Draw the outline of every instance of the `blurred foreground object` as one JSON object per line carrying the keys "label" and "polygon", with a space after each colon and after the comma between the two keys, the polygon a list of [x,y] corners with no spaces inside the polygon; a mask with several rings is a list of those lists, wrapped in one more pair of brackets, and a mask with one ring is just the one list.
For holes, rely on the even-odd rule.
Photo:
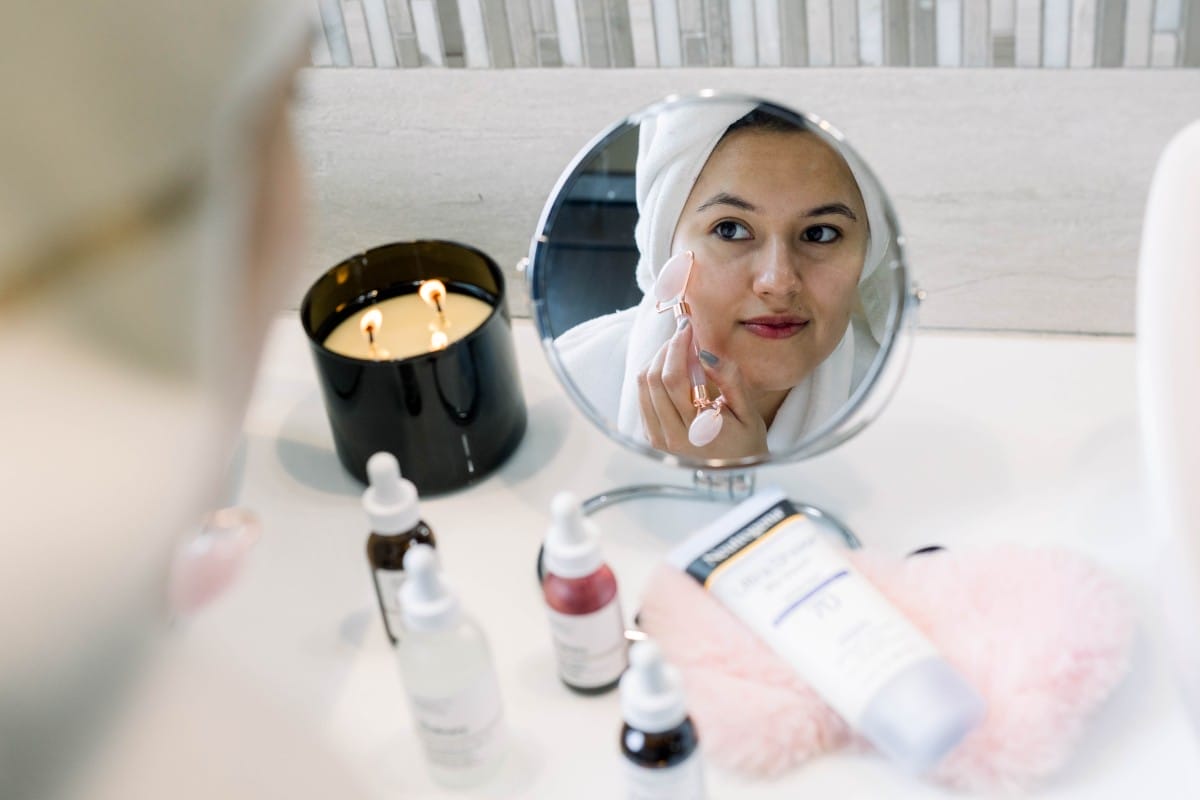
{"label": "blurred foreground object", "polygon": [[1161,155],[1150,189],[1142,235],[1138,283],[1137,328],[1139,406],[1150,517],[1158,537],[1152,544],[1161,549],[1162,612],[1175,669],[1192,720],[1200,732],[1200,485],[1200,121],[1179,132]]}
{"label": "blurred foreground object", "polygon": [[[147,764],[174,776],[173,797],[332,796],[302,776],[323,759],[294,750],[277,766],[261,741],[246,771],[206,793],[189,762],[223,775],[234,768],[223,758],[234,737],[288,728],[244,687],[227,690],[218,672],[169,643],[168,573],[180,535],[197,527],[205,509],[225,504],[219,489],[234,447],[266,324],[299,248],[303,191],[286,111],[291,82],[308,49],[304,11],[283,0],[209,0],[203,3],[162,3],[155,0],[69,1],[8,7],[0,34],[0,108],[0,376],[0,472],[5,490],[0,512],[6,578],[0,588],[0,798],[60,796],[74,782],[80,796],[163,797],[166,789]],[[210,600],[229,573],[203,591],[187,600]]]}

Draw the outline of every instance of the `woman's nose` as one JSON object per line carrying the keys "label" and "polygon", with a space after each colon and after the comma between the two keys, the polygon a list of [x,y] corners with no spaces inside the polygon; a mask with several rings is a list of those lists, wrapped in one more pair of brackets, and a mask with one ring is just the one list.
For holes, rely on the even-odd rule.
{"label": "woman's nose", "polygon": [[754,280],[754,292],[762,296],[788,296],[800,290],[801,276],[798,261],[795,254],[786,242],[772,240],[761,248],[755,263]]}

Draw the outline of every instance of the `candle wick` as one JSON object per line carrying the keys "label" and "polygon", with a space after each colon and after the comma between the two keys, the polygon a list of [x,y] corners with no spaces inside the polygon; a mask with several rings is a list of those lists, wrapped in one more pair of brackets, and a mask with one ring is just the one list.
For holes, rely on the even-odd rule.
{"label": "candle wick", "polygon": [[370,345],[373,346],[375,342],[374,337],[374,326],[367,326],[366,331]]}

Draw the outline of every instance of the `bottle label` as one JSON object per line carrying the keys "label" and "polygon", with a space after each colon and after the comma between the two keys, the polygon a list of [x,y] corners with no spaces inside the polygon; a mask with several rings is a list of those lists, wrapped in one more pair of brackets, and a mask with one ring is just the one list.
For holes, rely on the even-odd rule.
{"label": "bottle label", "polygon": [[697,752],[683,762],[669,767],[653,768],[642,766],[624,758],[628,800],[702,800],[705,794],[702,765],[702,760]]}
{"label": "bottle label", "polygon": [[404,628],[399,596],[399,592],[405,581],[406,575],[402,570],[395,570],[375,569],[375,575],[376,587],[383,613],[383,619],[386,631],[393,643],[400,641]]}
{"label": "bottle label", "polygon": [[418,734],[430,763],[447,769],[468,769],[486,764],[500,756],[505,746],[505,733],[499,687],[494,673],[488,671],[468,689],[450,696],[429,696],[410,693],[409,697]]}
{"label": "bottle label", "polygon": [[547,608],[558,664],[559,674],[567,684],[580,688],[593,688],[608,685],[617,680],[627,665],[627,644],[624,632],[624,622],[619,603],[615,598],[598,611],[577,615],[566,614]]}

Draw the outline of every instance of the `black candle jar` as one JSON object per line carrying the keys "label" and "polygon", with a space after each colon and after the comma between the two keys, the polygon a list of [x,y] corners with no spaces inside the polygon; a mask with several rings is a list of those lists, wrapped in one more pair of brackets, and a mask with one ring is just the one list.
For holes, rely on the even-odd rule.
{"label": "black candle jar", "polygon": [[[477,482],[503,463],[519,444],[526,428],[526,409],[518,377],[509,315],[504,305],[504,278],[497,264],[482,251],[447,241],[418,241],[384,245],[353,256],[329,270],[308,290],[300,309],[301,322],[309,339],[339,461],[355,478],[366,484],[366,462],[373,453],[386,450],[397,457],[404,475],[424,494],[442,493]],[[491,305],[492,311],[478,328],[442,349],[401,360],[369,360],[342,355],[325,348],[324,341],[339,324],[366,307],[393,297],[416,292],[422,281],[440,279],[449,292],[471,295]]]}

